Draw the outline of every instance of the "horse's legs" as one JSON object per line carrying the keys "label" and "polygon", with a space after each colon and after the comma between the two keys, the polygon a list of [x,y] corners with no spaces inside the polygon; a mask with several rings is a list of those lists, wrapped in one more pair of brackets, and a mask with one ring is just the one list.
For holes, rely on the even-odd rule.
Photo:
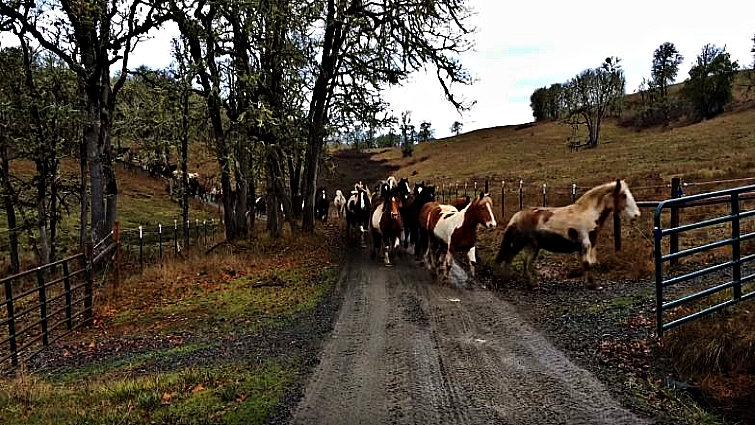
{"label": "horse's legs", "polygon": [[391,244],[391,237],[383,235],[381,242],[384,249],[383,253],[384,257],[384,265],[386,266],[390,266],[392,265],[390,260]]}
{"label": "horse's legs", "polygon": [[524,249],[524,272],[528,287],[533,288],[537,287],[539,283],[535,272],[533,263],[537,256],[539,252],[539,248],[533,246],[529,246]]}
{"label": "horse's legs", "polygon": [[474,245],[467,253],[468,263],[469,261],[470,274],[473,279],[475,276],[475,267],[477,262],[476,257],[476,250]]}
{"label": "horse's legs", "polygon": [[583,271],[586,287],[589,289],[602,289],[602,287],[597,285],[594,281],[592,274],[591,275],[590,270],[596,262],[594,248],[589,242],[583,242],[583,246],[580,252],[581,262],[582,260]]}

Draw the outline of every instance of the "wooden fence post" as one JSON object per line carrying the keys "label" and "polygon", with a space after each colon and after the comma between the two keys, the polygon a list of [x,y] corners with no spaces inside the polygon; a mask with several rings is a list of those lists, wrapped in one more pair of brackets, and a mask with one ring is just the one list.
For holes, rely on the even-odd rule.
{"label": "wooden fence post", "polygon": [[203,220],[204,236],[204,243],[205,249],[207,246],[207,224],[206,219]]}
{"label": "wooden fence post", "polygon": [[138,227],[139,233],[139,257],[140,267],[143,267],[143,228],[141,225]]}
{"label": "wooden fence post", "polygon": [[575,203],[576,201],[576,184],[573,183],[572,186],[572,203]]}
{"label": "wooden fence post", "polygon": [[613,216],[614,232],[614,247],[616,252],[620,251],[622,243],[621,238],[621,221],[619,212],[614,212]]}
{"label": "wooden fence post", "polygon": [[159,222],[158,227],[159,247],[159,256],[160,260],[162,260],[163,254],[163,247],[162,230],[162,226]]}
{"label": "wooden fence post", "polygon": [[[677,198],[681,197],[681,179],[678,177],[673,177],[671,183],[671,198]],[[671,219],[670,227],[673,228],[678,227],[680,223],[680,208],[672,207],[670,211]],[[675,232],[670,235],[670,253],[672,254],[679,251],[679,234]],[[670,262],[671,267],[678,265],[678,258],[673,258]]]}
{"label": "wooden fence post", "polygon": [[466,181],[464,184],[464,197],[467,197],[468,196],[467,191],[467,187],[468,185]]}
{"label": "wooden fence post", "polygon": [[477,197],[477,181],[475,181],[474,184],[474,197]]}
{"label": "wooden fence post", "polygon": [[524,180],[520,179],[519,190],[519,206],[520,212],[523,208],[523,181]]}
{"label": "wooden fence post", "polygon": [[501,190],[501,220],[503,220],[505,216],[505,181],[502,181]]}
{"label": "wooden fence post", "polygon": [[174,257],[177,257],[178,255],[178,247],[177,220],[174,220]]}
{"label": "wooden fence post", "polygon": [[545,207],[547,206],[546,199],[546,183],[543,183],[543,207]]}

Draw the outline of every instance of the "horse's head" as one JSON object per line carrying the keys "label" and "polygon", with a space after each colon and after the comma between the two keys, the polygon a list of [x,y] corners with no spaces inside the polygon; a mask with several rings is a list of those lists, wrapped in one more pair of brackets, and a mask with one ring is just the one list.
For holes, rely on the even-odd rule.
{"label": "horse's head", "polygon": [[384,213],[390,213],[390,219],[395,222],[401,225],[402,221],[400,210],[402,206],[402,202],[401,197],[398,192],[397,187],[393,189],[388,191],[387,195],[384,199],[383,209]]}
{"label": "horse's head", "polygon": [[435,198],[436,194],[435,191],[436,187],[431,185],[427,186],[424,186],[424,188],[418,196],[419,197],[425,201],[423,202],[435,202]]}
{"label": "horse's head", "polygon": [[369,212],[371,207],[371,203],[367,192],[364,188],[360,187],[357,191],[357,198],[356,207],[357,211],[365,211]]}
{"label": "horse's head", "polygon": [[497,226],[497,224],[493,210],[493,201],[489,194],[484,193],[480,193],[480,196],[472,201],[467,208],[466,214],[470,215],[470,218],[476,222],[483,225],[487,228],[493,228]]}
{"label": "horse's head", "polygon": [[340,197],[344,195],[342,195],[342,191],[339,189],[337,189],[335,193],[335,197],[337,198],[341,198]]}
{"label": "horse's head", "polygon": [[391,191],[391,186],[386,182],[382,182],[376,190],[380,195],[379,195],[381,198],[386,199]]}
{"label": "horse's head", "polygon": [[617,180],[613,193],[614,211],[620,213],[631,220],[637,219],[640,215],[640,211],[632,194],[624,180]]}
{"label": "horse's head", "polygon": [[401,178],[398,183],[396,188],[398,194],[402,199],[403,201],[407,201],[412,192],[409,184],[409,180],[406,178]]}
{"label": "horse's head", "polygon": [[413,193],[416,198],[423,190],[425,190],[426,185],[425,187],[424,181],[423,181],[419,183],[414,182],[414,188]]}

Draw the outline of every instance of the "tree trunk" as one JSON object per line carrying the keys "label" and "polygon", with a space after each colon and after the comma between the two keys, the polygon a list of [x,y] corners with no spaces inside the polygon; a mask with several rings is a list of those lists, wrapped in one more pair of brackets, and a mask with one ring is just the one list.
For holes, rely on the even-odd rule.
{"label": "tree trunk", "polygon": [[57,225],[59,220],[58,203],[58,173],[59,165],[55,150],[53,150],[53,160],[51,168],[51,172],[52,180],[50,186],[50,210],[49,214],[50,236],[50,261],[53,262],[57,260]]}
{"label": "tree trunk", "polygon": [[277,238],[282,237],[282,228],[280,224],[280,205],[275,193],[275,186],[273,172],[270,168],[270,161],[267,161],[266,184],[266,199],[267,221],[267,230],[272,237]]}
{"label": "tree trunk", "polygon": [[247,221],[248,203],[248,199],[249,157],[245,151],[247,147],[242,144],[244,143],[238,140],[237,145],[236,159],[238,158],[237,167],[235,167],[236,193],[236,202],[235,217],[238,237],[243,237],[248,235]]}
{"label": "tree trunk", "polygon": [[[185,86],[182,95],[182,117],[181,154],[180,162],[181,172],[181,197],[182,219],[182,223],[189,223],[189,218],[188,179],[188,157],[189,125],[188,121],[189,115],[189,89]],[[184,224],[183,237],[183,241],[184,247],[188,247],[190,235],[188,226]]]}
{"label": "tree trunk", "polygon": [[79,187],[80,209],[80,218],[79,247],[80,252],[83,252],[88,239],[88,208],[89,204],[88,191],[88,179],[89,175],[88,158],[88,143],[80,143],[80,182]]}
{"label": "tree trunk", "polygon": [[8,158],[8,152],[7,147],[4,143],[0,148],[0,179],[2,179],[2,184],[3,200],[8,228],[10,254],[10,271],[14,274],[20,272],[19,249],[19,243],[17,229],[17,219],[14,199],[15,199],[14,189],[10,180],[10,162]]}
{"label": "tree trunk", "polygon": [[47,173],[45,169],[45,162],[44,154],[40,153],[37,158],[37,168],[38,172],[37,181],[37,200],[36,204],[37,210],[37,227],[39,234],[38,238],[39,248],[39,252],[38,265],[44,265],[49,263],[50,259],[50,254],[48,241],[47,218]]}
{"label": "tree trunk", "polygon": [[248,160],[249,168],[249,172],[247,176],[248,186],[248,198],[247,203],[249,207],[250,212],[249,217],[249,230],[250,234],[254,232],[254,229],[256,217],[256,187],[254,175],[254,154],[252,150],[249,150],[247,153],[249,158]]}
{"label": "tree trunk", "polygon": [[[324,122],[320,119],[316,119],[311,126],[308,141],[307,153],[305,165],[304,184],[303,196],[304,198],[304,205],[302,229],[305,232],[313,233],[315,226],[314,200],[319,170],[320,158],[322,154],[324,139]],[[321,113],[324,113],[324,109]]]}

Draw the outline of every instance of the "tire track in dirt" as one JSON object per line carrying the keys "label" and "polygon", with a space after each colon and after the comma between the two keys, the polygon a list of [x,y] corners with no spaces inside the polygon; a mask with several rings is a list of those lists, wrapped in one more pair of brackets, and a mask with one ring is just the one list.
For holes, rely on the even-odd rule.
{"label": "tire track in dirt", "polygon": [[388,268],[369,260],[366,251],[352,253],[342,276],[346,279],[343,303],[330,340],[325,342],[321,360],[307,386],[304,397],[293,413],[291,424],[489,424],[637,424],[646,422],[620,406],[593,375],[574,364],[522,319],[514,307],[485,290],[455,289],[432,282],[427,271],[406,257],[399,259],[396,267]]}

